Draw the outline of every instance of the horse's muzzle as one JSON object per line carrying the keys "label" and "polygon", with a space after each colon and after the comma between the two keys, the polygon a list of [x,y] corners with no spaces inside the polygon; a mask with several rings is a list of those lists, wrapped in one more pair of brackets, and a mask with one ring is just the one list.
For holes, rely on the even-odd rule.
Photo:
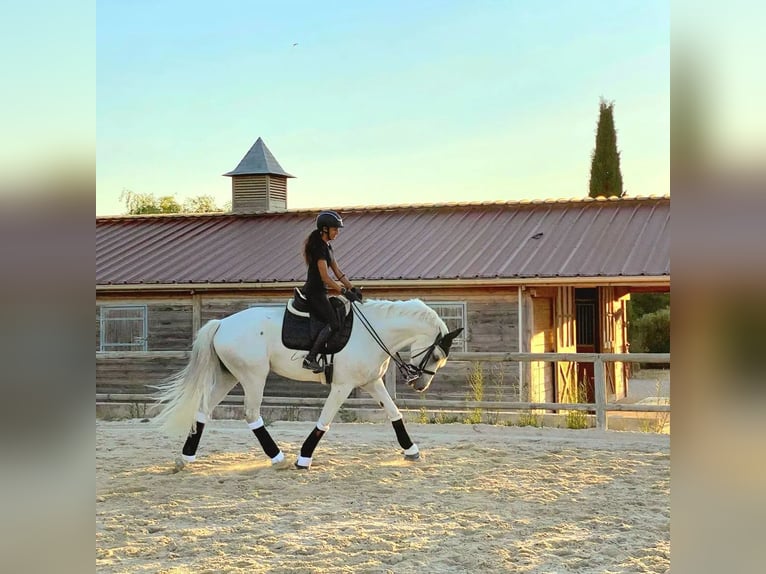
{"label": "horse's muzzle", "polygon": [[424,392],[430,385],[430,376],[428,380],[424,381],[422,375],[408,382],[409,386],[410,386],[417,392]]}

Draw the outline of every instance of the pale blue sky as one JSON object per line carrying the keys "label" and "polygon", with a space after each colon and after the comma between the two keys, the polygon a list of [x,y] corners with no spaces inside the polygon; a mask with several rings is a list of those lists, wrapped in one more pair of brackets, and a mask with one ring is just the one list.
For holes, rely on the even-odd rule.
{"label": "pale blue sky", "polygon": [[516,200],[586,196],[600,96],[613,100],[624,183],[630,195],[669,194],[669,10],[668,1],[460,1],[270,2],[246,1],[198,2],[98,1],[97,28],[97,214],[122,213],[121,189],[184,198],[207,194],[221,204],[230,199],[230,179],[220,175],[234,168],[256,139],[261,136],[286,171],[298,177],[288,182],[288,209],[475,200]]}

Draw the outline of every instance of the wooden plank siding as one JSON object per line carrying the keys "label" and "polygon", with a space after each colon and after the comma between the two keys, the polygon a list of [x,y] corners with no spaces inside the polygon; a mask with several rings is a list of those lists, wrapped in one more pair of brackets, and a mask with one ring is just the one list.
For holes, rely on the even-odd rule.
{"label": "wooden plank siding", "polygon": [[[556,331],[556,351],[562,353],[576,353],[576,336],[574,286],[560,286],[557,291],[554,309],[554,320]],[[576,363],[572,362],[558,361],[557,365],[556,380],[557,396],[555,402],[569,403],[578,402],[577,369]]]}
{"label": "wooden plank siding", "polygon": [[[200,326],[212,319],[220,319],[254,305],[272,303],[285,304],[292,292],[260,291],[253,292],[209,294],[198,293],[162,298],[149,294],[127,298],[106,296],[97,298],[96,341],[99,350],[100,309],[102,305],[146,305],[148,318],[148,351],[190,351],[193,335],[193,321],[195,298],[198,308]],[[381,299],[401,300],[418,297],[425,302],[453,302],[466,304],[466,351],[487,351],[510,352],[518,351],[518,306],[516,288],[492,289],[471,288],[443,290],[428,289],[414,290],[377,289],[366,295]],[[184,360],[159,358],[137,360],[101,358],[97,354],[96,367],[97,393],[150,392],[146,387],[159,381],[184,366]],[[469,362],[452,361],[441,370],[426,395],[415,392],[397,377],[396,397],[463,400],[470,395],[468,381],[473,365]],[[518,396],[518,366],[512,363],[484,364],[485,400],[515,400]],[[327,396],[328,386],[293,381],[274,375],[269,375],[264,396]],[[358,392],[351,396],[366,397],[366,393]],[[238,385],[232,393],[242,393]]]}
{"label": "wooden plank siding", "polygon": [[149,386],[159,384],[162,379],[171,375],[184,367],[188,360],[185,353],[175,357],[166,357],[121,359],[105,358],[96,354],[96,393],[154,393],[157,391]]}
{"label": "wooden plank siding", "polygon": [[[533,299],[532,322],[533,322],[532,335],[530,339],[530,352],[535,353],[555,352],[555,335],[553,318],[554,296],[544,297],[538,296]],[[553,402],[555,398],[555,363],[539,361],[529,363],[529,401],[534,402]]]}
{"label": "wooden plank siding", "polygon": [[[147,309],[147,350],[161,350],[165,351],[180,350],[187,350],[191,348],[192,338],[192,321],[193,317],[191,297],[188,304],[140,301],[109,303],[105,305],[145,305]],[[96,351],[100,351],[101,323],[101,311],[102,305],[97,305],[96,312]]]}
{"label": "wooden plank siding", "polygon": [[186,350],[191,348],[192,340],[192,305],[190,300],[189,305],[167,304],[156,304],[148,305],[147,311],[148,327],[148,350]]}
{"label": "wooden plank siding", "polygon": [[[518,306],[517,292],[515,288],[506,290],[482,290],[466,291],[458,295],[435,292],[417,295],[424,301],[459,302],[466,302],[466,351],[499,351],[518,352]],[[473,368],[472,363],[450,361],[438,374],[432,386],[426,393],[428,399],[464,399],[471,395],[468,380]],[[485,400],[511,400],[518,397],[518,366],[512,363],[482,364]],[[427,398],[413,391],[397,377],[397,397],[408,398]]]}

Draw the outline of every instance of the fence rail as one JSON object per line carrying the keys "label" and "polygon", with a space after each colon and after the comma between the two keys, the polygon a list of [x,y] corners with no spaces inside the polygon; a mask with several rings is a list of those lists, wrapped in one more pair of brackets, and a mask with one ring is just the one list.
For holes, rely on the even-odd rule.
{"label": "fence rail", "polygon": [[[670,353],[528,353],[506,352],[457,352],[450,355],[450,361],[489,362],[594,362],[594,403],[572,403],[485,401],[453,400],[395,399],[399,407],[409,409],[431,408],[486,409],[497,411],[520,410],[557,410],[596,411],[596,428],[607,429],[607,412],[615,411],[630,412],[670,412],[670,405],[647,405],[607,403],[606,396],[605,362],[621,362],[657,364],[670,364]],[[186,358],[191,354],[187,351],[149,351],[145,352],[97,352],[97,359],[173,359]],[[321,406],[325,399],[308,397],[264,397],[263,405],[298,406]],[[157,398],[150,394],[96,393],[96,402],[152,402]],[[370,399],[349,398],[345,402],[348,406],[365,408],[378,406],[377,402]],[[229,395],[224,400],[224,404],[239,404],[243,402],[242,395]]]}

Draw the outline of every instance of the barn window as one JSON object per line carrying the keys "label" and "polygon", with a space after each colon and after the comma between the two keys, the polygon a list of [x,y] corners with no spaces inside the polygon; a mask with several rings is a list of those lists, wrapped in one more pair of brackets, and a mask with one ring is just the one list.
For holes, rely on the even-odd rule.
{"label": "barn window", "polygon": [[147,308],[144,304],[135,306],[105,306],[101,307],[100,326],[100,351],[147,351]]}
{"label": "barn window", "polygon": [[428,302],[427,305],[437,312],[437,313],[445,323],[450,331],[454,330],[460,327],[464,328],[460,335],[454,339],[451,350],[457,352],[465,352],[466,350],[466,304],[463,302]]}

